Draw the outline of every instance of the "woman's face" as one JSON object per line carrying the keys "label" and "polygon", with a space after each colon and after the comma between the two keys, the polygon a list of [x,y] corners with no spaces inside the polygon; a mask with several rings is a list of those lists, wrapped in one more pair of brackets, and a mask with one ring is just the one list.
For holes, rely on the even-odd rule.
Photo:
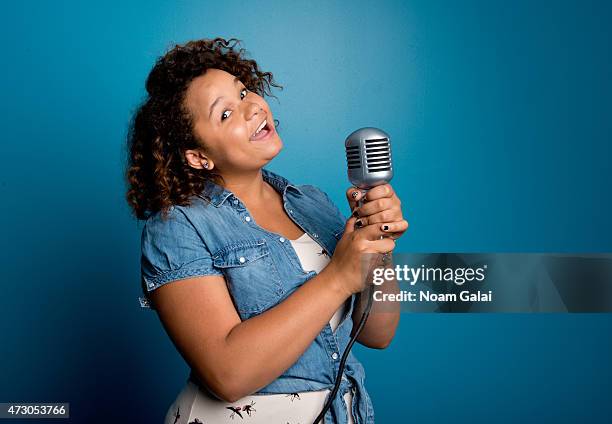
{"label": "woman's face", "polygon": [[[186,92],[185,105],[193,115],[195,135],[204,143],[204,150],[186,151],[186,158],[191,166],[201,168],[208,161],[208,169],[217,168],[217,172],[223,175],[260,169],[277,155],[283,147],[282,141],[275,130],[272,113],[266,101],[261,96],[247,90],[243,83],[230,73],[217,69],[208,69],[205,73],[192,81]],[[264,124],[263,130],[256,132]]]}

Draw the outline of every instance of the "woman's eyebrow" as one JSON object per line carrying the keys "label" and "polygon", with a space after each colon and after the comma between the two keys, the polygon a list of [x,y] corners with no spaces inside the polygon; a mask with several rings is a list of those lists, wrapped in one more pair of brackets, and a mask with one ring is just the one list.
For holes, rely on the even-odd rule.
{"label": "woman's eyebrow", "polygon": [[[212,115],[213,110],[217,103],[224,98],[226,97],[224,96],[220,96],[211,104],[209,114],[209,120]],[[235,77],[233,81],[234,84],[238,83],[240,81],[239,77]]]}

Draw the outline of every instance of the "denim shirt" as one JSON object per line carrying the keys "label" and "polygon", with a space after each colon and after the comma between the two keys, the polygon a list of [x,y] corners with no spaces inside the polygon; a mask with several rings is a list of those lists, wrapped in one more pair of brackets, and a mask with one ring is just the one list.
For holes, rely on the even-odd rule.
{"label": "denim shirt", "polygon": [[[217,275],[224,277],[231,296],[241,320],[246,320],[263,312],[281,302],[307,281],[316,275],[315,271],[304,272],[297,255],[290,242],[283,237],[258,226],[243,203],[233,193],[214,183],[209,181],[200,195],[193,197],[190,206],[172,206],[166,219],[157,213],[148,218],[143,229],[141,264],[144,294],[170,282],[194,276]],[[253,394],[273,394],[332,389],[338,374],[341,357],[349,341],[353,323],[351,317],[357,295],[353,295],[348,309],[334,333],[328,323],[294,364],[275,380]],[[262,168],[263,178],[282,195],[284,209],[293,222],[314,239],[330,257],[344,231],[345,217],[324,192],[311,185],[293,185],[283,177]],[[373,405],[364,385],[365,373],[362,365],[351,352],[348,356],[340,389],[325,417],[325,422],[343,424],[348,422],[346,406],[343,396],[350,389],[353,394],[352,412],[356,424],[369,424],[374,422]],[[193,371],[189,379],[194,380]]]}

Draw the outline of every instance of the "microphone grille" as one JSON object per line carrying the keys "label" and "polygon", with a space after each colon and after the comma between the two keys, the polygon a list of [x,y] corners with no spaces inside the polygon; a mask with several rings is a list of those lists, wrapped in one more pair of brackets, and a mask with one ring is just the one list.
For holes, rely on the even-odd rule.
{"label": "microphone grille", "polygon": [[372,172],[391,171],[391,152],[389,140],[388,138],[365,139],[365,148],[366,166],[368,172]]}
{"label": "microphone grille", "polygon": [[361,166],[361,158],[360,145],[350,146],[346,147],[346,153],[348,169],[359,169]]}
{"label": "microphone grille", "polygon": [[351,133],[347,138],[345,143],[348,177],[350,182],[357,187],[364,189],[368,189],[380,184],[383,184],[390,181],[393,176],[393,170],[391,152],[390,138],[388,134],[381,130],[373,127],[364,127]]}

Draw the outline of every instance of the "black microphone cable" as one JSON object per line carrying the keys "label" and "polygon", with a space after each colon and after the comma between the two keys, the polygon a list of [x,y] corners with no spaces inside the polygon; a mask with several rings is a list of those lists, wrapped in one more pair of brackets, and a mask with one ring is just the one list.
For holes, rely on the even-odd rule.
{"label": "black microphone cable", "polygon": [[[364,326],[369,316],[372,307],[374,286],[370,285],[363,291],[367,292],[368,297],[366,307],[363,313],[357,328],[353,330],[350,341],[345,349],[339,366],[339,370],[334,387],[327,401],[322,410],[315,420],[313,424],[318,424],[330,407],[339,389],[346,361],[351,348]],[[359,294],[361,301],[361,299],[363,292]]]}

